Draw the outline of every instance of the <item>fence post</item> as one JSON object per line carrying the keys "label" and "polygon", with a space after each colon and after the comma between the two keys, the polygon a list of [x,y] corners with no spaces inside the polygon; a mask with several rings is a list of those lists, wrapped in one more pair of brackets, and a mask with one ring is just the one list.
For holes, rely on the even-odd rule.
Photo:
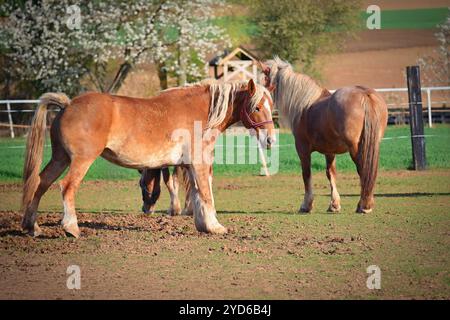
{"label": "fence post", "polygon": [[408,66],[406,72],[407,70],[408,97],[409,101],[410,121],[411,135],[413,159],[413,166],[414,170],[426,170],[425,140],[424,133],[422,101],[420,79],[420,71],[419,66]]}
{"label": "fence post", "polygon": [[11,109],[9,101],[8,101],[6,105],[7,105],[8,117],[10,128],[10,132],[11,138],[15,138],[15,136],[13,124],[11,112]]}
{"label": "fence post", "polygon": [[428,118],[429,126],[431,129],[432,125],[432,121],[431,104],[431,92],[430,88],[427,88],[427,100],[428,114]]}

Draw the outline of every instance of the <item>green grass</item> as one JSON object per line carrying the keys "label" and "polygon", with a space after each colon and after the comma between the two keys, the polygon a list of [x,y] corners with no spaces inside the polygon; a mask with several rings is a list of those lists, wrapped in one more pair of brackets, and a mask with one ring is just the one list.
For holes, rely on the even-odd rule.
{"label": "green grass", "polygon": [[[381,10],[381,29],[431,29],[444,22],[449,12],[447,8],[444,7],[440,8],[401,9],[397,10]],[[247,42],[252,37],[257,35],[260,31],[257,25],[247,16],[222,16],[215,19],[214,23],[220,27],[224,28],[235,44],[239,44]],[[366,24],[367,18],[371,15],[361,10],[360,17],[360,29],[366,29]]]}
{"label": "green grass", "polygon": [[[381,146],[380,157],[380,169],[385,170],[408,169],[411,165],[412,160],[411,143],[410,138],[403,138],[410,135],[409,126],[388,127]],[[436,125],[432,128],[425,128],[425,134],[430,135],[426,139],[426,147],[428,166],[432,168],[450,168],[450,125]],[[2,138],[0,142],[0,181],[20,181],[23,162],[24,147],[25,142],[23,138],[11,139]],[[99,157],[94,163],[86,176],[86,180],[97,180],[108,179],[112,180],[137,179],[138,174],[135,170],[123,168],[112,164]],[[300,163],[294,147],[294,140],[292,134],[284,133],[279,136],[279,161],[279,173],[299,173]],[[215,175],[235,176],[240,175],[259,175],[260,164],[248,164],[249,148],[237,148],[235,152],[235,158],[239,152],[246,151],[245,157],[247,164],[216,164],[214,168]],[[354,164],[348,154],[337,155],[337,167],[339,171],[355,171]],[[320,171],[325,169],[325,160],[323,155],[316,152],[312,156],[312,167],[314,171]],[[44,165],[49,160],[51,151],[48,140],[45,149]],[[275,150],[268,154],[274,157]]]}
{"label": "green grass", "polygon": [[[232,230],[225,236],[199,234],[195,230],[192,216],[164,217],[159,214],[147,216],[140,213],[141,197],[136,181],[107,181],[83,183],[76,197],[76,206],[83,237],[77,240],[64,237],[59,222],[62,210],[60,190],[55,186],[47,192],[40,203],[38,220],[44,232],[44,238],[36,239],[20,236],[20,185],[2,184],[0,190],[0,257],[5,257],[0,266],[3,278],[0,298],[79,299],[131,298],[136,299],[315,299],[450,299],[449,240],[450,169],[420,172],[403,170],[395,171],[380,171],[376,188],[376,208],[371,214],[361,215],[353,213],[359,198],[359,183],[356,172],[340,174],[337,182],[342,202],[341,214],[326,213],[330,199],[327,177],[322,173],[314,175],[315,207],[310,215],[296,214],[305,191],[299,174],[281,174],[269,179],[255,176],[235,177],[216,177],[212,186],[219,221]],[[66,290],[64,276],[67,266],[77,264],[82,269],[82,290]],[[378,265],[382,272],[381,290],[369,290],[366,286],[368,265]],[[164,190],[156,208],[160,214],[168,207],[169,194]]]}
{"label": "green grass", "polygon": [[[444,7],[445,8],[431,8],[411,9],[389,10],[382,10],[381,15],[381,29],[431,29],[444,22],[450,10]],[[362,12],[361,16],[363,23],[363,28],[365,28],[367,18],[370,14]]]}
{"label": "green grass", "polygon": [[234,44],[239,45],[239,44],[248,42],[250,37],[256,36],[258,33],[258,26],[250,20],[245,16],[221,16],[214,19],[214,23],[218,26],[226,30],[226,32],[232,40]]}

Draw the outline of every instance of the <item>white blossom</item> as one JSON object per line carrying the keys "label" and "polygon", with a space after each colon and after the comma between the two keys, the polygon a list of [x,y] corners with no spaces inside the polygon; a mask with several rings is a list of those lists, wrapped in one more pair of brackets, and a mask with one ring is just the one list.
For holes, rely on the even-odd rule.
{"label": "white blossom", "polygon": [[[85,89],[87,78],[100,90],[105,90],[106,64],[113,59],[134,65],[144,62],[164,63],[169,71],[177,71],[186,74],[188,78],[196,79],[202,77],[207,55],[215,52],[221,47],[229,45],[229,41],[220,28],[211,24],[216,6],[223,6],[223,0],[135,0],[131,1],[119,0],[93,1],[53,0],[29,1],[20,6],[11,1],[2,2],[0,10],[6,13],[6,17],[0,21],[0,38],[4,44],[9,59],[14,62],[13,67],[7,71],[13,79],[19,79],[33,82],[43,91],[61,91],[70,94],[77,94]],[[81,18],[80,28],[69,28],[66,23],[69,18],[66,9],[75,4],[80,7]],[[180,64],[185,68],[180,71]]]}

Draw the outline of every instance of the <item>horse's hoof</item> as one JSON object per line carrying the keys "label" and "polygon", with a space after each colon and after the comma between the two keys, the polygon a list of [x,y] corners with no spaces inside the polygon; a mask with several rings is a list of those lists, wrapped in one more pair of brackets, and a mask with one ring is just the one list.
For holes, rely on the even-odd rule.
{"label": "horse's hoof", "polygon": [[341,208],[340,204],[338,207],[337,205],[337,207],[331,204],[330,205],[327,211],[328,212],[332,213],[336,213],[340,212]]}
{"label": "horse's hoof", "polygon": [[306,208],[302,206],[299,210],[298,212],[301,214],[307,214],[311,212],[311,208]]}
{"label": "horse's hoof", "polygon": [[37,237],[41,235],[42,234],[42,230],[41,229],[38,225],[37,223],[34,223],[33,227],[23,227],[23,231],[24,233],[29,235],[33,237]]}
{"label": "horse's hoof", "polygon": [[369,209],[357,208],[356,213],[362,214],[366,214],[371,213],[373,209],[371,208]]}
{"label": "horse's hoof", "polygon": [[73,237],[77,239],[79,238],[81,233],[79,228],[77,224],[70,224],[72,225],[64,226],[63,227],[63,228],[67,237]]}
{"label": "horse's hoof", "polygon": [[175,216],[180,215],[181,211],[181,208],[177,207],[179,208],[170,208],[167,210],[167,214],[171,216]]}
{"label": "horse's hoof", "polygon": [[144,204],[141,209],[144,214],[147,215],[153,215],[155,212],[154,207],[152,207],[146,208]]}
{"label": "horse's hoof", "polygon": [[228,233],[228,232],[227,228],[223,226],[220,223],[216,222],[218,223],[214,223],[208,226],[204,225],[203,224],[199,225],[196,224],[196,229],[200,232],[208,233],[213,234],[224,234]]}
{"label": "horse's hoof", "polygon": [[193,210],[188,209],[184,208],[181,213],[181,215],[188,216],[193,216]]}
{"label": "horse's hoof", "polygon": [[209,228],[208,232],[212,234],[224,234],[228,233],[228,232],[227,228],[219,224],[211,228]]}

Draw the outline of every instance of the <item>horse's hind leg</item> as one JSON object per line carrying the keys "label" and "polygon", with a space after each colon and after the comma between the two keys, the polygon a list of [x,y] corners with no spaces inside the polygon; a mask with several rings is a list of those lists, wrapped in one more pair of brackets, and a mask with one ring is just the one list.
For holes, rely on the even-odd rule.
{"label": "horse's hind leg", "polygon": [[61,223],[67,235],[71,235],[77,238],[80,236],[80,231],[78,226],[75,208],[75,196],[76,192],[79,187],[82,180],[96,157],[91,158],[75,157],[71,161],[69,170],[67,174],[60,183],[64,206],[64,215]]}
{"label": "horse's hind leg", "polygon": [[335,155],[326,155],[325,154],[327,167],[326,172],[327,177],[330,183],[331,193],[331,198],[330,205],[328,209],[329,212],[339,212],[341,208],[340,202],[340,198],[336,185],[336,166]]}
{"label": "horse's hind leg", "polygon": [[298,148],[298,153],[301,161],[302,171],[302,175],[304,183],[305,189],[305,193],[303,202],[298,212],[308,213],[312,210],[314,197],[312,188],[311,167],[311,152],[307,151],[299,150]]}
{"label": "horse's hind leg", "polygon": [[363,171],[361,161],[358,154],[358,147],[359,146],[355,145],[351,147],[350,146],[350,151],[349,151],[352,159],[356,166],[358,174],[360,178],[361,186],[361,194],[360,199],[357,206],[356,212],[359,213],[371,213],[374,202],[373,191],[372,189],[368,196],[365,196],[363,190],[362,186],[363,176]]}
{"label": "horse's hind leg", "polygon": [[163,168],[162,171],[164,181],[168,190],[170,194],[170,206],[168,210],[168,214],[173,216],[174,215],[180,215],[181,209],[180,202],[178,196],[179,187],[178,176],[181,170],[181,167],[175,166],[172,174],[171,175],[169,168]]}
{"label": "horse's hind leg", "polygon": [[41,232],[41,231],[36,221],[37,217],[37,211],[41,197],[42,197],[51,185],[63,172],[67,167],[69,163],[69,159],[67,155],[61,152],[60,154],[53,155],[53,157],[40,174],[40,180],[39,185],[34,195],[32,200],[25,210],[25,212],[22,223],[22,227],[24,231],[34,236],[38,236]]}

